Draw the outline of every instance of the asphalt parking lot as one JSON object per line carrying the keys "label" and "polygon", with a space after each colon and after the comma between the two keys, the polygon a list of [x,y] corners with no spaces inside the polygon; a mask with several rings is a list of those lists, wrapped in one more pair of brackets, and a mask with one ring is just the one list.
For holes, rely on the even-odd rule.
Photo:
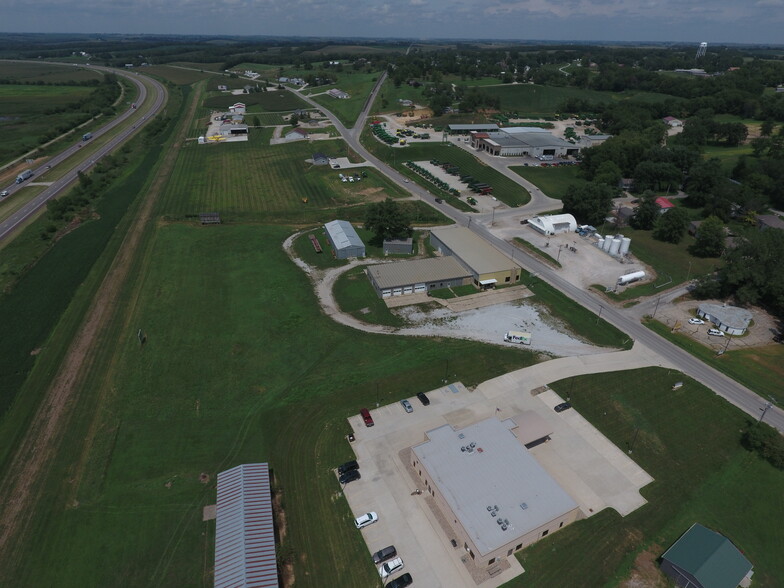
{"label": "asphalt parking lot", "polygon": [[[551,389],[534,396],[530,391],[551,381],[574,374],[625,368],[647,361],[639,352],[622,352],[599,357],[558,359],[510,373],[483,383],[471,392],[459,383],[427,392],[431,405],[424,407],[416,397],[410,398],[414,411],[408,415],[398,402],[376,408],[370,407],[375,426],[366,428],[359,415],[348,418],[356,437],[353,445],[363,478],[346,486],[345,493],[354,516],[370,511],[378,512],[379,521],[361,531],[368,546],[368,554],[394,544],[416,586],[439,587],[477,586],[462,560],[463,551],[453,547],[422,495],[416,495],[417,484],[407,471],[400,452],[425,440],[425,432],[447,423],[459,428],[489,417],[508,418],[523,410],[534,410],[550,424],[553,430],[550,441],[534,448],[531,452],[578,504],[586,518],[609,506],[624,515],[645,503],[638,490],[653,480],[625,452],[615,446],[573,409],[556,414],[552,407],[562,401]],[[489,588],[501,585],[524,571],[516,559],[510,558],[511,567],[480,585]]]}

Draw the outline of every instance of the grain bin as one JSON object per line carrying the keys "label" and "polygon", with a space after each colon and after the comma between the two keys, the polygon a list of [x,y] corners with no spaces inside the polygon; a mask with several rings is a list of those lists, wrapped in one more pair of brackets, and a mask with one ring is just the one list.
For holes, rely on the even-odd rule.
{"label": "grain bin", "polygon": [[631,239],[627,237],[623,237],[622,240],[619,252],[621,255],[625,255],[629,252]]}

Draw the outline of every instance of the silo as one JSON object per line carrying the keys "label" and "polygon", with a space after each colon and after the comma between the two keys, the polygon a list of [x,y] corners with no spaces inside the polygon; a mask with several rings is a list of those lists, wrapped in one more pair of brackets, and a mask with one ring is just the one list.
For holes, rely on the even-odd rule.
{"label": "silo", "polygon": [[606,252],[608,252],[610,248],[612,242],[612,238],[610,236],[606,236],[604,242],[602,246],[602,250]]}
{"label": "silo", "polygon": [[599,237],[598,242],[597,240],[596,246],[601,249],[603,248],[603,246],[605,239],[604,237]]}
{"label": "silo", "polygon": [[629,252],[631,239],[627,237],[623,237],[619,251],[620,255],[625,255]]}
{"label": "silo", "polygon": [[616,237],[612,239],[611,244],[609,250],[609,254],[612,255],[617,255],[619,251],[621,244],[621,239],[620,239]]}

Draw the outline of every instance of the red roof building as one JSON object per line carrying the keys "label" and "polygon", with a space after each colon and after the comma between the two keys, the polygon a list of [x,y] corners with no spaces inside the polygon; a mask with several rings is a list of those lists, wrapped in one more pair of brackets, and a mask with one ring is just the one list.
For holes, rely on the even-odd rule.
{"label": "red roof building", "polygon": [[670,209],[676,206],[668,199],[664,197],[659,197],[654,201],[659,207],[661,209],[660,212],[665,212]]}

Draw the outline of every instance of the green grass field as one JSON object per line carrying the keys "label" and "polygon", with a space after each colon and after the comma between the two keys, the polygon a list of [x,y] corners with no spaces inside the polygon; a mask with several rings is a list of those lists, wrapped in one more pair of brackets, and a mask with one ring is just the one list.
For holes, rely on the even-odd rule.
{"label": "green grass field", "polygon": [[302,108],[307,109],[312,108],[310,105],[293,93],[285,90],[277,91],[273,91],[236,95],[223,93],[204,99],[204,107],[212,109],[224,110],[237,102],[242,102],[246,104],[248,114],[268,112],[287,112]]}
{"label": "green grass field", "polygon": [[[755,566],[754,585],[768,587],[780,586],[784,575],[784,560],[780,557],[781,533],[779,522],[784,516],[784,502],[773,498],[784,490],[784,474],[739,446],[741,431],[749,425],[746,416],[708,389],[678,373],[658,368],[570,378],[550,385],[563,396],[569,395],[576,410],[623,450],[632,449],[632,458],[656,480],[641,491],[649,503],[623,518],[609,509],[571,526],[523,551],[519,557],[527,573],[504,586],[511,588],[522,586],[572,586],[576,577],[582,587],[616,586],[628,578],[633,569],[639,569],[648,585],[658,585],[648,562],[655,560],[696,521],[723,533],[741,549]],[[686,384],[674,392],[671,385],[679,379]],[[643,563],[635,566],[637,556]]]}
{"label": "green grass field", "polygon": [[104,75],[95,71],[71,65],[59,65],[48,63],[39,63],[30,61],[25,63],[15,62],[0,62],[0,79],[7,79],[15,81],[37,83],[35,82],[57,83],[80,82],[92,80],[101,80]]}
{"label": "green grass field", "polygon": [[730,173],[737,163],[738,159],[743,155],[751,155],[753,151],[750,145],[746,144],[735,147],[709,146],[703,148],[703,159],[717,158],[721,163],[722,168]]}
{"label": "green grass field", "polygon": [[[215,72],[209,71],[197,71],[190,69],[186,69],[164,65],[147,66],[140,70],[145,74],[156,76],[173,83],[177,85],[189,85],[201,80],[215,78]],[[224,79],[221,75],[220,79]]]}
{"label": "green grass field", "polygon": [[352,127],[363,108],[381,72],[365,73],[344,72],[338,75],[336,83],[329,86],[309,88],[305,91],[310,95],[320,93],[332,88],[337,88],[346,92],[351,96],[347,99],[337,99],[325,94],[315,95],[313,99],[336,115],[340,121],[348,127]]}
{"label": "green grass field", "polygon": [[570,186],[575,185],[582,185],[588,183],[580,175],[580,171],[578,166],[541,167],[525,166],[515,166],[509,168],[513,171],[534,184],[548,196],[559,200],[563,198]]}
{"label": "green grass field", "polygon": [[401,106],[398,101],[401,100],[411,100],[419,104],[425,103],[423,95],[424,85],[417,88],[402,83],[400,87],[395,87],[394,83],[388,78],[383,85],[372,108],[372,112],[377,113],[381,113],[400,112],[407,109]]}

